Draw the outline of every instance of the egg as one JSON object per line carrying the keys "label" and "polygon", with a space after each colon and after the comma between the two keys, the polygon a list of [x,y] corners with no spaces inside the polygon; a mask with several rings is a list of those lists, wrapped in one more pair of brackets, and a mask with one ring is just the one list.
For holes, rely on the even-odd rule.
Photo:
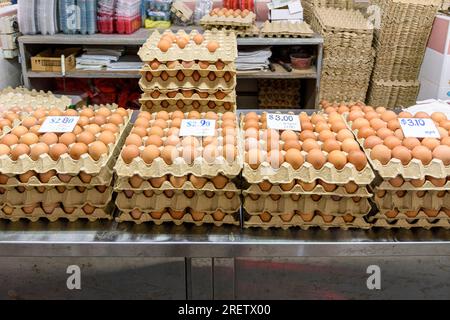
{"label": "egg", "polygon": [[219,155],[219,152],[216,145],[210,144],[211,145],[207,145],[203,150],[203,157],[207,163],[214,163],[214,162]]}
{"label": "egg", "polygon": [[178,46],[180,49],[184,49],[188,43],[188,42],[185,38],[181,37],[177,38],[176,42]]}
{"label": "egg", "polygon": [[48,183],[52,177],[56,176],[56,170],[51,170],[44,173],[39,173],[39,180],[43,183]]}
{"label": "egg", "polygon": [[352,194],[356,192],[357,191],[359,187],[355,182],[352,181],[344,185],[344,188],[348,194]]}
{"label": "egg", "polygon": [[97,138],[99,142],[100,141],[103,142],[105,145],[114,144],[116,139],[114,134],[112,132],[108,131],[103,131],[105,132],[101,132]]}
{"label": "egg", "polygon": [[391,150],[387,147],[383,145],[379,144],[374,146],[371,151],[370,156],[373,160],[379,160],[381,164],[386,165],[391,159]]}
{"label": "egg", "polygon": [[333,151],[339,151],[341,150],[341,146],[339,142],[333,139],[329,139],[325,141],[322,146],[322,150],[327,152],[328,153],[332,152]]}
{"label": "egg", "polygon": [[165,181],[167,181],[167,177],[166,176],[162,176],[162,177],[153,178],[149,179],[149,183],[155,188],[160,188]]}
{"label": "egg", "polygon": [[427,181],[428,179],[434,186],[439,187],[444,187],[444,186],[447,182],[446,178],[441,178],[427,177]]}
{"label": "egg", "polygon": [[123,160],[126,164],[130,164],[132,161],[134,159],[140,156],[140,151],[139,149],[136,145],[132,144],[131,144],[124,147],[121,153],[121,156]]}
{"label": "egg", "polygon": [[222,189],[228,184],[229,180],[228,178],[222,175],[218,175],[218,176],[211,178],[211,181],[215,187],[215,188],[220,189]]}
{"label": "egg", "polygon": [[199,81],[201,77],[200,73],[196,70],[192,73],[192,75],[191,76],[194,81],[197,82]]}
{"label": "egg", "polygon": [[446,145],[440,145],[435,148],[432,153],[433,158],[441,160],[443,162],[444,166],[449,166],[450,164],[450,147]]}
{"label": "egg", "polygon": [[165,163],[169,165],[171,165],[175,159],[179,157],[179,153],[176,147],[174,146],[168,145],[163,148],[161,152],[161,156]]}
{"label": "egg", "polygon": [[347,156],[342,151],[336,150],[332,150],[328,155],[328,161],[332,164],[334,165],[337,170],[342,170],[346,164],[347,162]]}
{"label": "egg", "polygon": [[12,134],[7,134],[1,139],[1,143],[11,147],[13,145],[17,144],[19,142],[19,138],[16,135]]}
{"label": "egg", "polygon": [[[372,136],[376,134],[376,132],[370,127],[363,127],[359,129],[358,130],[358,138],[363,139],[361,138],[366,139],[370,136]],[[380,138],[382,139],[381,136]]]}
{"label": "egg", "polygon": [[321,169],[326,162],[327,162],[327,158],[326,157],[320,149],[314,149],[310,150],[306,157],[306,161],[309,163],[317,170]]}
{"label": "egg", "polygon": [[349,153],[353,151],[360,151],[360,147],[358,143],[352,138],[348,138],[342,142],[341,147],[342,151]]}
{"label": "egg", "polygon": [[37,161],[39,158],[41,154],[47,154],[49,151],[49,146],[45,143],[41,142],[36,144],[31,147],[30,156],[31,159],[35,161]]}
{"label": "egg", "polygon": [[[323,188],[326,192],[332,192],[337,189],[337,185],[335,184],[326,183],[325,181],[321,180],[320,179],[319,183]],[[318,199],[314,201],[317,201],[321,199],[319,198]],[[320,195],[315,195],[313,196],[318,196],[320,197]]]}
{"label": "egg", "polygon": [[28,155],[30,152],[30,147],[26,144],[16,144],[12,149],[10,156],[12,160],[17,161],[20,156],[24,155]]}
{"label": "egg", "polygon": [[254,170],[256,170],[260,165],[262,161],[264,161],[263,157],[260,150],[256,149],[250,149],[245,155],[245,162]]}
{"label": "egg", "polygon": [[163,145],[163,141],[161,137],[157,135],[150,135],[147,139],[145,144],[146,146],[151,145],[153,145],[157,147],[161,147]]}
{"label": "egg", "polygon": [[95,142],[90,143],[88,147],[88,152],[92,159],[96,161],[98,161],[101,157],[102,155],[106,155],[108,152],[108,148],[103,142],[99,141],[95,141]]}
{"label": "egg", "polygon": [[301,149],[301,145],[299,141],[291,139],[291,140],[286,141],[283,145],[283,149],[286,151],[290,150],[291,149],[296,149],[300,151]]}
{"label": "egg", "polygon": [[402,165],[408,165],[410,162],[412,158],[412,155],[410,150],[404,146],[398,145],[392,149],[392,157],[401,161]]}
{"label": "egg", "polygon": [[36,173],[34,171],[30,170],[24,173],[19,175],[19,181],[23,183],[27,183],[31,177],[36,176]]}
{"label": "egg", "polygon": [[160,40],[157,46],[162,52],[166,52],[168,51],[172,44],[172,43],[166,40],[167,39],[164,39]]}
{"label": "egg", "polygon": [[192,184],[194,187],[199,189],[204,187],[208,180],[205,178],[201,177],[197,177],[193,175],[192,174],[189,178],[189,180]]}
{"label": "egg", "polygon": [[117,113],[112,113],[107,119],[108,123],[110,123],[114,124],[118,126],[123,124],[123,117]]}
{"label": "egg", "polygon": [[416,138],[409,137],[404,139],[403,138],[402,145],[411,150],[412,150],[416,147],[421,145],[420,141]]}
{"label": "egg", "polygon": [[24,119],[23,118],[21,125],[27,128],[29,128],[37,124],[38,124],[38,122],[36,118],[34,117],[28,117]]}
{"label": "egg", "polygon": [[425,179],[413,179],[409,181],[413,187],[419,188],[423,186],[425,182]]}
{"label": "egg", "polygon": [[431,162],[432,158],[432,152],[427,148],[423,146],[420,145],[415,147],[412,150],[412,157],[421,161],[423,163],[421,164],[427,165]]}
{"label": "egg", "polygon": [[302,146],[302,150],[309,152],[313,150],[314,149],[320,150],[321,149],[319,144],[313,139],[309,138],[305,140],[304,139]]}
{"label": "egg", "polygon": [[11,131],[11,133],[15,135],[19,138],[28,132],[28,129],[26,127],[22,126],[18,126],[14,128]]}
{"label": "egg", "polygon": [[358,171],[362,171],[367,165],[367,160],[366,156],[363,151],[357,150],[353,150],[348,154],[347,159],[349,163],[353,164]]}
{"label": "egg", "polygon": [[414,118],[430,118],[430,117],[426,112],[420,111],[421,112],[417,112],[414,116]]}
{"label": "egg", "polygon": [[355,130],[360,130],[362,128],[369,127],[370,125],[369,121],[363,118],[358,118],[354,120],[352,124],[352,129]]}
{"label": "egg", "polygon": [[276,150],[274,149],[269,152],[267,156],[267,159],[270,164],[272,168],[277,169],[281,166],[284,161],[284,158],[283,153],[278,150]]}
{"label": "egg", "polygon": [[294,170],[298,170],[303,164],[304,162],[304,158],[300,150],[291,148],[286,153],[284,157],[285,161],[291,165]]}
{"label": "egg", "polygon": [[214,53],[220,46],[220,44],[216,41],[209,41],[207,45],[207,48],[210,53]]}
{"label": "egg", "polygon": [[[160,75],[160,77],[163,81],[167,81],[169,77],[169,75],[166,71],[162,71]],[[178,76],[178,73],[177,74]]]}
{"label": "egg", "polygon": [[7,155],[9,155],[11,150],[8,146],[4,144],[0,144],[0,156]]}
{"label": "egg", "polygon": [[431,151],[432,151],[437,147],[440,145],[440,141],[434,138],[424,138],[421,143],[422,145],[426,147]]}

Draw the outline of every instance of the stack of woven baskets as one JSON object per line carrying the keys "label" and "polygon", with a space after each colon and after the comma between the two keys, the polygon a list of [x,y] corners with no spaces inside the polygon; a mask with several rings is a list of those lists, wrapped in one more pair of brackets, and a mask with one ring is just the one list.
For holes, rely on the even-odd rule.
{"label": "stack of woven baskets", "polygon": [[311,25],[314,30],[322,35],[324,39],[324,44],[323,63],[321,77],[321,85],[320,98],[332,101],[363,101],[365,100],[373,65],[374,55],[372,47],[373,33],[373,27],[360,11],[343,9],[316,7],[314,10],[314,15]]}
{"label": "stack of woven baskets", "polygon": [[435,15],[442,1],[438,0],[372,0],[372,3],[378,6],[381,15],[380,26],[376,28],[374,33],[376,56],[368,97],[368,104],[389,107],[414,105],[419,89],[418,76]]}

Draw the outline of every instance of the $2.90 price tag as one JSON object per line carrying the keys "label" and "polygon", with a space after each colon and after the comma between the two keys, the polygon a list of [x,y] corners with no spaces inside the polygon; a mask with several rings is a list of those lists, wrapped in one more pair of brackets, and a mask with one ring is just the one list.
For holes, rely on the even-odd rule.
{"label": "$2.90 price tag", "polygon": [[267,113],[267,128],[271,129],[282,130],[286,130],[301,131],[301,128],[299,119],[298,115],[271,113]]}
{"label": "$2.90 price tag", "polygon": [[208,119],[183,119],[181,122],[179,136],[195,136],[199,137],[208,136],[214,136],[216,132],[216,121]]}
{"label": "$2.90 price tag", "polygon": [[78,116],[48,116],[44,121],[39,130],[39,132],[43,133],[48,132],[57,132],[55,133],[71,132],[73,131],[80,117]]}
{"label": "$2.90 price tag", "polygon": [[403,133],[405,137],[426,138],[436,138],[441,139],[440,134],[434,123],[432,119],[412,118],[399,118],[399,120]]}

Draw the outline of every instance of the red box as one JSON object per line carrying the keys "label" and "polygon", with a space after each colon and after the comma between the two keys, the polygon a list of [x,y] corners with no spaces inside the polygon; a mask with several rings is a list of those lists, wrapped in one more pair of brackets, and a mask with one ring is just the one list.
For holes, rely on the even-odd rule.
{"label": "red box", "polygon": [[130,17],[125,17],[117,16],[116,19],[116,32],[120,34],[129,34],[133,33],[138,30],[141,26],[141,16],[139,15],[140,16]]}

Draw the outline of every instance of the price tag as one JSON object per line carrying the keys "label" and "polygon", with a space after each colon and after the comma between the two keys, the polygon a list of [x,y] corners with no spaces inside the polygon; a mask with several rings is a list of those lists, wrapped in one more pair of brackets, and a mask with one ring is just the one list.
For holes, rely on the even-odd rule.
{"label": "price tag", "polygon": [[73,131],[80,117],[78,116],[48,116],[40,127],[39,132],[43,133],[48,132],[57,132],[55,133],[71,132]]}
{"label": "price tag", "polygon": [[216,130],[216,121],[208,119],[183,119],[181,123],[180,131],[178,136],[195,136],[199,137],[208,136],[215,136]]}
{"label": "price tag", "polygon": [[268,113],[267,116],[267,127],[270,129],[282,130],[286,130],[301,131],[301,128],[299,119],[298,115],[286,114],[278,114]]}
{"label": "price tag", "polygon": [[434,138],[441,139],[439,132],[434,123],[432,119],[412,118],[399,118],[399,120],[403,133],[405,137],[426,138]]}

